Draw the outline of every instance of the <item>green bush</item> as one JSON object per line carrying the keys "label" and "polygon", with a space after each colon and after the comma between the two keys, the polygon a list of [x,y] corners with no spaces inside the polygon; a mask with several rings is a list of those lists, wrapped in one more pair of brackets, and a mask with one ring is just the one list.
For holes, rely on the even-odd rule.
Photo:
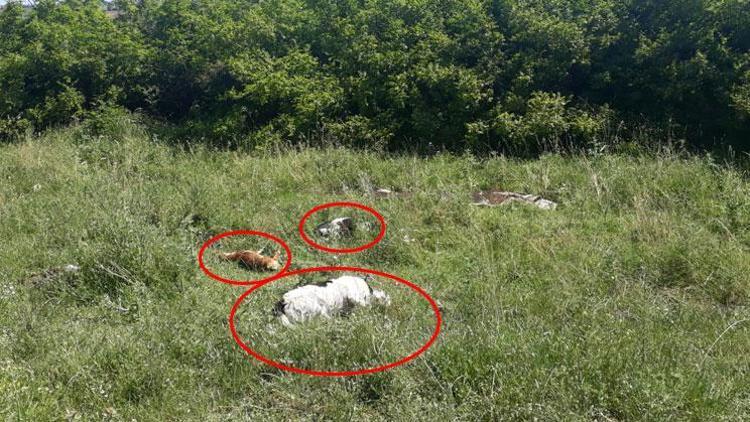
{"label": "green bush", "polygon": [[637,134],[643,127],[664,128],[697,146],[725,142],[744,149],[749,148],[750,10],[746,0],[709,0],[676,3],[647,0],[546,1],[534,0],[375,0],[364,3],[331,0],[257,1],[202,0],[118,1],[119,16],[109,18],[102,2],[93,0],[43,0],[26,13],[17,1],[9,3],[0,13],[0,138],[10,140],[31,129],[39,130],[79,118],[102,103],[125,107],[188,129],[179,134],[221,146],[261,147],[279,142],[327,143],[395,149],[421,149],[428,145],[453,150],[500,150],[525,154],[562,146],[582,147],[604,142],[614,121],[620,131]]}

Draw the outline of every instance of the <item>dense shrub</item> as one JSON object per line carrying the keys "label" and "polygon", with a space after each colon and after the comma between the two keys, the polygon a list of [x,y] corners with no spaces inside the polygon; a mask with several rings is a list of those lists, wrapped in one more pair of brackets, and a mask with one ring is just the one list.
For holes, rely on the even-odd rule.
{"label": "dense shrub", "polygon": [[644,121],[653,126],[675,128],[693,144],[730,143],[746,148],[750,127],[750,7],[747,0],[692,0],[684,3],[649,0],[369,0],[167,0],[157,1],[117,0],[118,16],[107,16],[103,3],[91,0],[43,0],[27,12],[17,3],[9,3],[0,15],[0,137],[11,138],[30,130],[69,122],[104,103],[138,110],[181,126],[194,138],[209,139],[218,145],[256,145],[279,141],[325,142],[393,148],[422,148],[430,143],[439,148],[531,152],[561,144],[577,146],[600,143],[613,124],[627,128],[641,127]]}

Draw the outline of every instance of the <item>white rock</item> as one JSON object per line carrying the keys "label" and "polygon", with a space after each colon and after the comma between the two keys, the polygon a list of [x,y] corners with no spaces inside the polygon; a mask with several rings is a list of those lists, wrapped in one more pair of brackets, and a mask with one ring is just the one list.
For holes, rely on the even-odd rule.
{"label": "white rock", "polygon": [[63,267],[63,269],[64,271],[69,272],[78,272],[80,269],[80,267],[76,265],[72,264],[68,264]]}

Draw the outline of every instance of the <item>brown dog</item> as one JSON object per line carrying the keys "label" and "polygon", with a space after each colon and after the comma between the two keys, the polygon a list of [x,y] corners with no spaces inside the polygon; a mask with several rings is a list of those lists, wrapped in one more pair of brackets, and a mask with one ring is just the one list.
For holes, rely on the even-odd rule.
{"label": "brown dog", "polygon": [[257,251],[245,250],[243,251],[239,251],[228,253],[224,253],[220,254],[223,259],[234,261],[240,261],[248,267],[252,269],[260,270],[275,271],[279,270],[281,266],[278,260],[281,254],[277,251],[273,257],[268,257],[261,255],[261,250]]}

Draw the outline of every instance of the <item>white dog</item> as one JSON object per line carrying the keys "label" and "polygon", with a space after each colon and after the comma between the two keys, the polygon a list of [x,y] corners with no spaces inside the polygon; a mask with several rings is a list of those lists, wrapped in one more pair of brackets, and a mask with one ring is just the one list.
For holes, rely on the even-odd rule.
{"label": "white dog", "polygon": [[333,236],[332,237],[348,236],[352,234],[355,228],[353,219],[349,217],[340,217],[332,220],[332,221],[323,223],[317,226],[316,229],[319,234],[325,237]]}
{"label": "white dog", "polygon": [[284,294],[282,298],[275,306],[273,311],[285,326],[290,326],[294,323],[302,322],[317,316],[329,318],[334,315],[346,312],[355,306],[367,306],[374,303],[390,304],[390,298],[384,291],[371,288],[367,282],[372,280],[372,276],[368,275],[364,279],[356,276],[345,275],[328,281],[323,285],[307,285],[296,288]]}

